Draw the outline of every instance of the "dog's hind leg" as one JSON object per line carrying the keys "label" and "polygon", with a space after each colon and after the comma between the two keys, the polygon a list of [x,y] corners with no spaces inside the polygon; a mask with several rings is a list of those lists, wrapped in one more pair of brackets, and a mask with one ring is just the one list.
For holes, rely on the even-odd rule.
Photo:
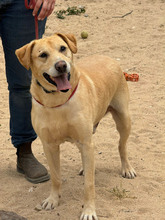
{"label": "dog's hind leg", "polygon": [[109,111],[110,111],[116,124],[116,126],[120,136],[119,145],[119,152],[121,160],[122,168],[122,176],[128,178],[134,178],[136,177],[136,173],[135,171],[130,164],[129,159],[128,161],[127,148],[126,143],[130,133],[131,126],[131,122],[128,110],[128,106],[127,103],[117,102],[112,106],[114,107],[109,107]]}

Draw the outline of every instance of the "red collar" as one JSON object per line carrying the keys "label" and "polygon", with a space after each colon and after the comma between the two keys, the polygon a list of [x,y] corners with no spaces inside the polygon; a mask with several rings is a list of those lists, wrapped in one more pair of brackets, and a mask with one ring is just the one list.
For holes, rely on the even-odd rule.
{"label": "red collar", "polygon": [[[69,101],[76,91],[78,86],[78,83],[77,85],[71,94],[66,102],[62,104],[56,106],[50,107],[47,108],[54,108],[59,107],[65,104]],[[44,106],[43,104],[34,97],[33,97],[36,102],[43,106]],[[47,106],[45,106],[45,107],[46,107]]]}

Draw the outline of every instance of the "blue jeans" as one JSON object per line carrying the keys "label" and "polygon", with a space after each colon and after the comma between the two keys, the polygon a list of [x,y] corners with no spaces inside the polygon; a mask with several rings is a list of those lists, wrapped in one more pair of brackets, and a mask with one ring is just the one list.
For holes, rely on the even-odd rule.
{"label": "blue jeans", "polygon": [[[31,71],[27,71],[19,62],[15,54],[15,50],[30,42],[31,40],[35,39],[35,25],[34,18],[32,15],[32,10],[27,10],[24,4],[24,0],[14,0],[6,9],[0,10],[1,15],[0,18],[0,34],[2,41],[5,57],[6,69],[6,73],[8,85],[9,95],[10,121],[10,132],[12,143],[16,147],[21,144],[34,141],[37,136],[32,126],[31,121],[31,96],[30,92],[31,76]],[[46,19],[43,21],[39,21],[39,37],[41,38],[45,30]]]}

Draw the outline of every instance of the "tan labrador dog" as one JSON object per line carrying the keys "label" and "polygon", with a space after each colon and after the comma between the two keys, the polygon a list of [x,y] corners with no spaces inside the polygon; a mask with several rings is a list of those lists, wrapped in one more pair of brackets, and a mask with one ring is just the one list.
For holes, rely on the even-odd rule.
{"label": "tan labrador dog", "polygon": [[47,210],[56,207],[59,203],[60,188],[61,184],[60,169],[60,151],[59,147],[61,143],[68,141],[75,142],[80,150],[82,159],[84,174],[84,202],[83,211],[80,220],[98,220],[95,209],[95,176],[94,153],[94,148],[92,140],[92,135],[98,124],[107,112],[111,112],[116,123],[117,129],[120,135],[119,147],[119,151],[121,159],[122,169],[122,176],[128,178],[133,178],[137,175],[128,160],[126,144],[130,131],[131,124],[128,109],[129,95],[126,81],[122,71],[117,63],[108,57],[104,56],[96,56],[84,58],[78,63],[74,64],[73,59],[73,53],[77,52],[76,38],[70,34],[65,35],[57,33],[53,36],[38,40],[35,40],[19,49],[15,52],[21,64],[27,69],[32,69],[32,82],[31,86],[32,102],[32,122],[35,130],[42,142],[45,154],[49,165],[52,184],[50,196],[42,202],[42,208]]}

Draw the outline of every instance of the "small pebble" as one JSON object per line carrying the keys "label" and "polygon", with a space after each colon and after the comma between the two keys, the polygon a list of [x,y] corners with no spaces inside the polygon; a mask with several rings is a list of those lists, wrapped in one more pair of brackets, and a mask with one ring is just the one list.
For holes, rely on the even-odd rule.
{"label": "small pebble", "polygon": [[34,210],[39,211],[43,210],[42,209],[42,207],[39,203],[37,206],[36,204],[36,208],[35,206]]}

